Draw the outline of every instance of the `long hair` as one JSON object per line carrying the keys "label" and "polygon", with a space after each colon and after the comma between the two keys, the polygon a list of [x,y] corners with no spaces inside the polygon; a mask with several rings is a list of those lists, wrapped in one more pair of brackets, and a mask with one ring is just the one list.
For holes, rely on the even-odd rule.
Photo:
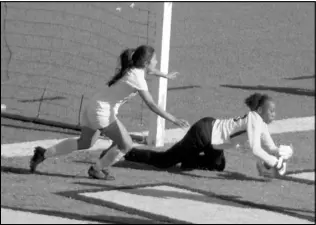
{"label": "long hair", "polygon": [[116,69],[114,77],[106,84],[110,87],[123,77],[125,76],[125,75],[130,69],[135,68],[145,68],[146,64],[149,63],[153,56],[155,52],[154,48],[150,46],[146,45],[142,45],[135,49],[127,49],[122,52],[119,57],[119,65]]}
{"label": "long hair", "polygon": [[132,56],[134,52],[134,49],[126,49],[121,53],[119,57],[118,64],[119,64],[116,69],[115,74],[112,78],[107,84],[109,87],[116,83],[119,80],[125,75],[127,71],[133,67],[133,65]]}
{"label": "long hair", "polygon": [[252,112],[253,111],[257,110],[260,106],[264,105],[265,102],[272,99],[271,97],[265,94],[255,93],[245,99],[245,103],[249,108]]}

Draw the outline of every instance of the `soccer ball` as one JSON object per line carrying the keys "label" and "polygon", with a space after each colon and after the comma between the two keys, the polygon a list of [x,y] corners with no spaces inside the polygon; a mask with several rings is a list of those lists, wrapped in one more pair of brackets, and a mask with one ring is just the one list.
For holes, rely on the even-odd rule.
{"label": "soccer ball", "polygon": [[287,166],[286,162],[283,162],[283,167],[280,169],[279,170],[274,167],[271,167],[266,164],[266,163],[261,160],[258,160],[256,164],[257,170],[260,176],[272,178],[281,177],[279,176],[284,176],[286,172],[286,166]]}

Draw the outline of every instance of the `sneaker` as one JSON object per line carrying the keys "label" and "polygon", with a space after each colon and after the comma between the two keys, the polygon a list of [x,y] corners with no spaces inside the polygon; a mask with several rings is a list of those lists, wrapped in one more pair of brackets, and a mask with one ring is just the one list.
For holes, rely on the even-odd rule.
{"label": "sneaker", "polygon": [[46,150],[47,149],[38,146],[38,147],[35,148],[34,153],[30,161],[30,169],[31,173],[34,173],[36,169],[36,168],[39,164],[45,160],[44,154]]}
{"label": "sneaker", "polygon": [[103,169],[102,172],[105,176],[106,178],[106,180],[115,180],[115,177],[112,175],[110,173],[108,169]]}
{"label": "sneaker", "polygon": [[106,171],[105,170],[99,171],[93,168],[95,167],[91,166],[88,171],[89,178],[90,177],[94,179],[112,180],[116,179],[113,176],[109,175],[110,174]]}

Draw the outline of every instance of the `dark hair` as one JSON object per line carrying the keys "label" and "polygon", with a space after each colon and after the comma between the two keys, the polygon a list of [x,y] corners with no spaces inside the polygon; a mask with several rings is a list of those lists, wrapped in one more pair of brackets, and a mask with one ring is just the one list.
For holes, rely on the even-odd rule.
{"label": "dark hair", "polygon": [[252,112],[253,111],[257,110],[260,106],[264,105],[265,102],[272,99],[271,97],[265,94],[255,93],[245,99],[245,103],[249,108]]}
{"label": "dark hair", "polygon": [[127,49],[122,52],[119,57],[119,65],[116,69],[115,74],[113,77],[107,84],[109,87],[114,84],[124,76],[130,69],[135,68],[144,68],[146,63],[150,62],[152,58],[155,51],[153,47],[146,45],[142,45],[135,49]]}

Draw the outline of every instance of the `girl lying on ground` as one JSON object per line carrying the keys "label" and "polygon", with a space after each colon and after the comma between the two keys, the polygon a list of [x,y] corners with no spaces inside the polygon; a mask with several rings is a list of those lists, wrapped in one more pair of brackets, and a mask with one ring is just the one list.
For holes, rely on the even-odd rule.
{"label": "girl lying on ground", "polygon": [[[178,142],[166,151],[160,152],[149,150],[144,150],[133,148],[129,153],[125,155],[125,159],[131,161],[149,164],[159,168],[168,168],[180,163],[182,169],[204,169],[222,171],[224,170],[226,161],[223,150],[235,148],[236,150],[237,145],[242,145],[249,141],[250,148],[255,156],[264,162],[264,165],[268,168],[274,167],[278,170],[282,170],[285,160],[291,157],[293,152],[291,148],[281,148],[276,146],[268,130],[268,125],[275,119],[275,104],[272,98],[267,95],[256,93],[245,99],[245,104],[251,109],[244,116],[226,119],[217,119],[210,117],[206,117],[199,120],[194,124],[190,128],[184,137]],[[266,152],[261,146],[265,146]]]}

